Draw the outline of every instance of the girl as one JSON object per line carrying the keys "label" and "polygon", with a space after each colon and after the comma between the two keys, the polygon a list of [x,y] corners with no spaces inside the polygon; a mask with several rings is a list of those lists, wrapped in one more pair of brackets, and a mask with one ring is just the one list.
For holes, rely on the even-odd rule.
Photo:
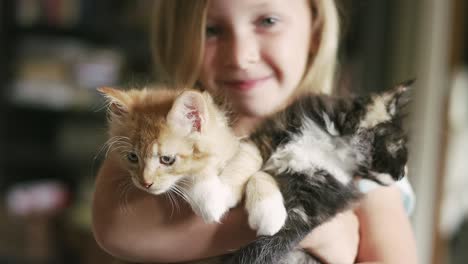
{"label": "girl", "polygon": [[[162,81],[171,82],[175,85],[192,86],[196,85],[213,93],[222,93],[230,99],[238,116],[234,128],[238,135],[247,135],[264,117],[284,108],[300,92],[307,88],[319,93],[330,93],[334,76],[339,29],[336,8],[333,0],[210,0],[163,0],[156,3],[153,46],[158,77]],[[181,262],[223,254],[244,245],[255,238],[254,232],[248,228],[245,213],[241,206],[231,211],[224,219],[222,224],[206,224],[187,207],[181,209],[180,213],[171,215],[171,208],[167,200],[138,191],[132,191],[127,199],[127,210],[121,210],[118,185],[125,176],[115,161],[110,158],[104,162],[97,178],[93,209],[93,225],[95,237],[101,247],[116,257],[136,262]],[[303,248],[329,263],[379,262],[388,263],[416,263],[414,238],[402,201],[402,187],[393,186],[389,187],[370,188],[357,210],[340,215],[312,232],[301,244]]]}

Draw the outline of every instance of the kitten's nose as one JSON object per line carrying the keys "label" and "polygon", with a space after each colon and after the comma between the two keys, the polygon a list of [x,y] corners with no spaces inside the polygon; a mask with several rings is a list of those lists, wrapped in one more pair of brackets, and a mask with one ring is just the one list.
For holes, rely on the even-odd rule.
{"label": "kitten's nose", "polygon": [[153,184],[153,182],[150,183],[144,182],[141,184],[147,189],[149,189]]}

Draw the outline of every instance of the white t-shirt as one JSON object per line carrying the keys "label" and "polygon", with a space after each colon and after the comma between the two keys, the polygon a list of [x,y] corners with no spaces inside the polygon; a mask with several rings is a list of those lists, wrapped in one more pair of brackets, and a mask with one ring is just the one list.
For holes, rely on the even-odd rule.
{"label": "white t-shirt", "polygon": [[[400,180],[395,183],[401,192],[403,204],[408,215],[411,215],[414,209],[416,200],[414,193],[414,192],[407,177],[405,176]],[[382,185],[380,185],[373,181],[366,179],[361,179],[358,183],[358,187],[361,192],[366,193]]]}

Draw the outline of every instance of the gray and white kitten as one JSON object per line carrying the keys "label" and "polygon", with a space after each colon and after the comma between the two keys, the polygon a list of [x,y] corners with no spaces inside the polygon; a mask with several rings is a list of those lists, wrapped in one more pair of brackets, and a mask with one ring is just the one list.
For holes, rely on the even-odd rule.
{"label": "gray and white kitten", "polygon": [[[358,177],[372,180],[380,184],[387,185],[404,177],[408,155],[406,145],[406,136],[402,126],[403,108],[408,103],[408,89],[411,82],[406,82],[386,92],[360,97],[348,98],[319,95],[308,95],[299,99],[283,111],[264,122],[250,138],[260,150],[265,161],[263,170],[274,178],[279,186],[287,213],[286,221],[280,231],[271,236],[261,236],[251,243],[225,258],[222,263],[240,264],[320,263],[296,249],[299,242],[317,226],[327,221],[339,213],[353,206],[362,195],[354,184]],[[302,259],[293,261],[295,255]]]}

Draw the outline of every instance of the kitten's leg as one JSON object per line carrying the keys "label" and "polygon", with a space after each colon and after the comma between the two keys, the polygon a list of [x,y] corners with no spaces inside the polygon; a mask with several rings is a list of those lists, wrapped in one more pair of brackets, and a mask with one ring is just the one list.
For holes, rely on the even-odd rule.
{"label": "kitten's leg", "polygon": [[230,191],[231,197],[229,201],[229,208],[236,206],[243,197],[245,186],[250,177],[255,173],[260,170],[263,162],[259,151],[255,145],[248,141],[242,141],[239,146],[239,149],[236,155],[228,162],[219,176],[223,184],[225,184]]}
{"label": "kitten's leg", "polygon": [[244,191],[245,184],[250,176],[254,173],[259,170],[262,165],[262,158],[256,146],[252,142],[243,141],[239,146],[239,150],[235,156],[226,164],[221,174],[217,175],[216,169],[212,168],[205,170],[193,178],[197,181],[193,185],[191,191],[191,196],[194,201],[192,205],[193,210],[207,222],[219,222],[224,214],[231,208],[238,204],[242,198]]}
{"label": "kitten's leg", "polygon": [[322,170],[318,170],[313,173],[295,173],[287,172],[277,175],[275,179],[279,182],[287,210],[287,219],[285,224],[279,232],[272,236],[262,236],[248,245],[242,248],[230,259],[228,263],[233,264],[270,264],[277,263],[285,258],[312,229],[331,218],[340,212],[351,207],[359,198],[360,194],[352,183],[345,185],[327,172]]}
{"label": "kitten's leg", "polygon": [[276,182],[270,175],[262,171],[258,171],[262,165],[262,158],[256,146],[250,142],[242,142],[238,153],[228,164],[220,176],[223,182],[227,184],[232,190],[233,198],[229,206],[234,206],[239,202],[242,197],[245,182],[248,180],[246,188],[246,209],[249,215],[249,223],[250,227],[256,230],[258,235],[272,235],[279,231],[283,225],[287,216],[283,201],[282,195]]}
{"label": "kitten's leg", "polygon": [[278,232],[283,226],[287,217],[287,213],[283,201],[283,197],[278,185],[273,177],[267,173],[262,171],[258,171],[248,181],[245,193],[246,198],[245,202],[245,206],[248,213],[248,219],[249,225],[252,229],[257,230],[257,235],[266,235],[271,236]]}
{"label": "kitten's leg", "polygon": [[205,170],[199,175],[193,176],[196,181],[189,190],[189,193],[191,205],[195,213],[203,218],[205,222],[209,223],[216,222],[220,222],[222,217],[229,209],[229,204],[231,197],[229,188],[224,184],[221,181],[214,169],[212,170]]}

